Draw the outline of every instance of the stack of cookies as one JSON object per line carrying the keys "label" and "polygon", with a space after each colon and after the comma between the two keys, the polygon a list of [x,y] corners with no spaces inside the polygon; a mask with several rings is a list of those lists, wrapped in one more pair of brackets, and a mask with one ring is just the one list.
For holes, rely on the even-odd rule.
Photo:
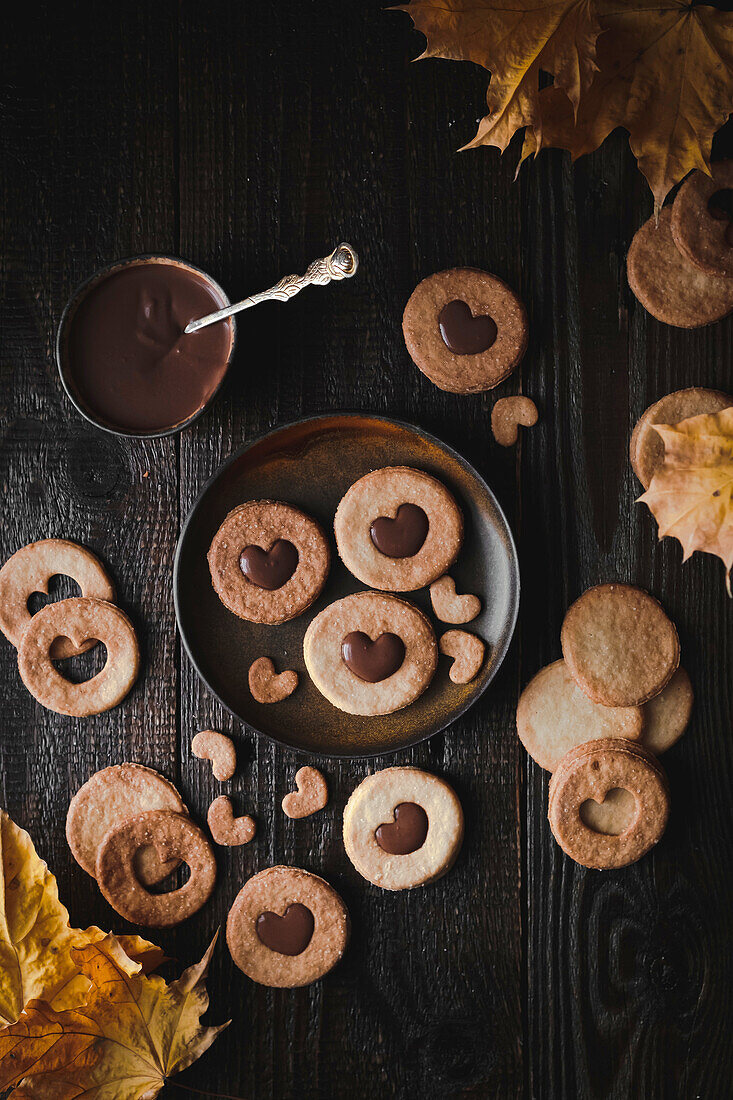
{"label": "stack of cookies", "polygon": [[[477,676],[484,662],[485,644],[477,635],[461,629],[448,630],[438,639],[428,615],[400,595],[429,587],[435,617],[455,627],[475,619],[482,603],[474,594],[457,594],[454,580],[447,573],[461,551],[464,533],[463,515],[451,492],[431,474],[410,467],[396,466],[370,471],[350,486],[335,511],[334,530],[338,555],[347,570],[369,589],[332,602],[311,619],[303,641],[304,664],[315,686],[334,706],[349,714],[372,716],[387,715],[411,704],[425,691],[436,673],[439,651],[453,658],[449,674],[452,684],[467,684]],[[223,604],[239,618],[272,626],[294,618],[308,609],[321,593],[328,579],[331,557],[327,536],[317,521],[289,503],[263,500],[245,502],[228,514],[214,538],[207,554],[213,586]],[[257,703],[272,704],[289,697],[298,687],[298,673],[290,668],[278,673],[271,655],[263,654],[249,668],[249,688]]]}
{"label": "stack of cookies", "polygon": [[634,235],[627,258],[628,281],[632,291],[647,311],[664,323],[685,328],[696,328],[720,320],[733,310],[733,161],[722,161],[713,165],[711,176],[699,171],[693,172],[680,189],[672,205],[662,210],[658,220],[651,218]]}
{"label": "stack of cookies", "polygon": [[[140,654],[136,632],[126,613],[114,604],[115,592],[112,582],[102,564],[90,550],[64,539],[44,539],[21,548],[0,568],[0,630],[18,650],[18,669],[24,685],[39,703],[48,709],[68,716],[85,717],[101,713],[118,705],[130,691],[138,675]],[[107,660],[102,670],[90,679],[80,683],[73,683],[56,668],[55,661],[80,655],[95,646],[101,641],[107,649]],[[83,595],[48,604],[32,616],[28,609],[28,601],[34,593],[48,594],[50,580],[57,575],[69,575],[78,585]]]}
{"label": "stack of cookies", "polygon": [[666,779],[656,757],[679,739],[689,722],[693,698],[689,676],[679,667],[680,647],[676,629],[657,601],[643,590],[624,584],[603,584],[586,591],[568,610],[561,630],[562,659],[541,670],[522,692],[517,709],[517,730],[523,745],[539,765],[552,773],[548,814],[554,837],[568,855],[582,865],[600,869],[616,868],[636,861],[657,842],[665,828],[669,810],[669,793]]}

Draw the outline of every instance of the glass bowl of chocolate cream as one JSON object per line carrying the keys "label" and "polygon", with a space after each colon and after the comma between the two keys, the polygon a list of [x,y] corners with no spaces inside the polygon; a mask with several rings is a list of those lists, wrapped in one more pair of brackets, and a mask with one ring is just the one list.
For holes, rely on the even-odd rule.
{"label": "glass bowl of chocolate cream", "polygon": [[56,354],[59,373],[66,392],[78,411],[95,426],[118,435],[148,438],[172,434],[191,424],[202,414],[221,387],[233,355],[236,327],[232,317],[187,335],[183,332],[189,322],[230,305],[226,292],[207,274],[189,263],[168,256],[148,255],[119,261],[95,273],[74,292],[62,315],[57,337]]}

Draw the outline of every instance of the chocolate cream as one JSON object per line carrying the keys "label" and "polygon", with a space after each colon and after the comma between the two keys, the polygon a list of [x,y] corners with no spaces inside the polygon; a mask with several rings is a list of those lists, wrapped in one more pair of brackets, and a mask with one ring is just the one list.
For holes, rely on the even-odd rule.
{"label": "chocolate cream", "polygon": [[116,269],[96,283],[83,296],[71,318],[63,354],[67,377],[82,405],[97,418],[122,431],[139,432],[162,431],[186,421],[206,403],[218,387],[226,371],[233,338],[233,325],[226,320],[184,336],[187,323],[224,307],[226,303],[208,280],[190,269],[168,262],[141,262]]}

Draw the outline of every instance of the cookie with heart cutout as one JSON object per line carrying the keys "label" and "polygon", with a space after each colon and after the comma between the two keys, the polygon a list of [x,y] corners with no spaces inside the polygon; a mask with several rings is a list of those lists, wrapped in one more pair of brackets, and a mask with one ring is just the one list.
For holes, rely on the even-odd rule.
{"label": "cookie with heart cutout", "polygon": [[[114,587],[105,569],[95,555],[86,548],[64,539],[46,539],[29,544],[16,551],[5,563],[0,571],[0,630],[17,649],[20,645],[23,634],[31,619],[27,604],[31,595],[36,592],[47,594],[50,580],[57,575],[69,576],[77,583],[83,596],[112,602],[115,597]],[[96,644],[95,640],[87,640],[76,647],[68,638],[60,637],[53,642],[50,652],[53,660],[67,658],[86,651]]]}
{"label": "cookie with heart cutout", "polygon": [[496,386],[514,370],[524,356],[528,341],[528,323],[525,307],[514,291],[497,276],[474,268],[457,268],[436,273],[423,280],[413,292],[405,307],[402,326],[407,349],[418,368],[441,390],[463,394],[483,392]]}
{"label": "cookie with heart cutout", "polygon": [[658,224],[651,218],[637,231],[631,243],[627,257],[627,275],[630,288],[647,312],[663,323],[681,328],[697,328],[720,320],[733,310],[733,279],[723,279],[707,274],[689,262],[676,246],[672,234],[671,225],[672,213],[669,207],[661,211]]}
{"label": "cookie with heart cutout", "polygon": [[683,182],[672,205],[671,230],[675,245],[689,262],[708,275],[723,278],[733,278],[733,159],[711,164],[711,175],[696,170]]}
{"label": "cookie with heart cutout", "polygon": [[644,487],[648,489],[655,472],[664,462],[665,450],[662,438],[654,428],[655,424],[674,426],[684,419],[703,414],[713,415],[733,405],[733,397],[720,391],[698,387],[690,387],[666,395],[647,408],[633,430],[629,446],[631,464],[635,474]]}
{"label": "cookie with heart cutout", "polygon": [[517,733],[525,749],[540,767],[553,772],[568,751],[579,744],[602,738],[617,738],[636,741],[641,737],[643,725],[643,711],[641,707],[609,707],[593,702],[577,684],[564,660],[558,660],[541,669],[526,686],[520,696],[516,714]]}
{"label": "cookie with heart cutout", "polygon": [[381,591],[398,592],[412,591],[430,584],[444,574],[457,557],[463,541],[463,518],[460,508],[447,488],[435,478],[421,470],[402,466],[376,469],[353,483],[339,503],[334,520],[334,530],[339,554],[347,569],[363,583]]}
{"label": "cookie with heart cutout", "polygon": [[[656,844],[665,830],[669,813],[669,788],[663,771],[653,755],[636,743],[613,739],[600,739],[577,746],[568,752],[554,772],[549,787],[548,819],[555,839],[569,857],[584,866],[597,869],[613,869],[636,862]],[[603,806],[609,795],[614,797],[604,813]],[[630,809],[629,794],[635,806]],[[589,810],[590,803],[598,804]]]}
{"label": "cookie with heart cutout", "polygon": [[[115,911],[129,921],[148,927],[162,928],[175,926],[200,909],[212,894],[216,878],[216,863],[212,849],[202,830],[188,817],[172,811],[160,809],[140,814],[124,820],[111,829],[103,839],[97,855],[95,876],[102,894]],[[153,894],[140,883],[135,873],[134,860],[139,849],[153,846],[162,862],[177,860],[187,864],[190,870],[189,878],[180,888],[161,894]]]}
{"label": "cookie with heart cutout", "polygon": [[[74,859],[90,876],[95,877],[98,851],[106,834],[119,823],[130,817],[155,810],[167,809],[184,815],[188,812],[177,789],[159,773],[138,763],[127,762],[103,768],[91,776],[79,789],[70,801],[66,821],[66,838]],[[136,876],[143,885],[153,885],[161,881],[175,870],[179,863],[177,859],[162,864],[153,846],[144,846],[137,851],[133,859],[133,868]]]}
{"label": "cookie with heart cutout", "polygon": [[304,638],[304,656],[306,667],[317,689],[335,706],[348,713],[370,716],[389,714],[406,706],[418,698],[430,683],[437,667],[438,647],[434,631],[426,615],[406,601],[386,593],[360,592],[343,598],[329,605],[311,621]]}
{"label": "cookie with heart cutout", "polygon": [[608,707],[637,707],[657,695],[666,685],[679,665],[680,647],[677,631],[657,600],[642,589],[626,584],[601,584],[587,590],[568,608],[561,630],[561,643],[564,659],[576,683],[592,701]]}
{"label": "cookie with heart cutout", "polygon": [[233,961],[253,981],[268,987],[293,988],[311,984],[332,969],[342,957],[348,943],[350,928],[348,911],[336,890],[320,877],[295,867],[275,866],[261,871],[246,882],[235,899],[227,918],[226,939]]}
{"label": "cookie with heart cutout", "polygon": [[[134,628],[127,615],[113,603],[88,597],[75,597],[45,606],[33,616],[24,633],[18,653],[19,673],[27,689],[42,706],[59,713],[80,718],[101,713],[118,705],[130,691],[137,677],[140,660],[139,646]],[[103,669],[89,680],[76,684],[58,672],[52,661],[52,646],[59,637],[68,638],[77,649],[88,639],[98,639],[107,649],[107,660]]]}
{"label": "cookie with heart cutout", "polygon": [[368,881],[384,889],[395,891],[421,886],[442,877],[453,865],[461,846],[464,829],[464,819],[461,803],[450,785],[443,779],[414,767],[391,767],[367,776],[352,793],[344,810],[343,836],[346,853],[360,875]]}
{"label": "cookie with heart cutout", "polygon": [[208,554],[208,562],[213,586],[222,603],[237,616],[248,621],[264,624],[278,624],[295,618],[313,603],[323,589],[330,566],[330,551],[327,538],[320,525],[310,516],[290,504],[269,500],[248,501],[231,511],[224,520],[212,541]]}

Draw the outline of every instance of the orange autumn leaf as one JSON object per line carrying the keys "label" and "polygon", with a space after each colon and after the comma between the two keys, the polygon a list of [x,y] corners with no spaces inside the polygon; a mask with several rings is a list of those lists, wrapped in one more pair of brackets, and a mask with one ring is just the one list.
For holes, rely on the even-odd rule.
{"label": "orange autumn leaf", "polygon": [[487,95],[489,114],[481,121],[477,135],[466,148],[482,144],[494,145],[503,151],[516,131],[526,125],[541,129],[541,116],[538,102],[540,69],[552,73],[557,87],[565,89],[570,102],[577,106],[584,88],[590,84],[595,68],[595,44],[600,28],[593,15],[590,0],[558,0],[538,4],[536,0],[515,0],[509,5],[499,5],[493,0],[414,0],[398,8],[408,13],[416,26],[427,38],[427,47],[419,60],[434,57],[475,62],[492,73]]}
{"label": "orange autumn leaf", "polygon": [[[466,149],[488,144],[504,151],[515,133],[525,127],[522,160],[546,147],[565,148],[576,158],[599,147],[614,128],[626,127],[632,151],[652,190],[657,212],[670,189],[693,169],[708,170],[713,133],[728,119],[733,103],[733,13],[683,0],[634,0],[633,4],[596,0],[539,3],[532,0],[416,0],[402,7],[428,39],[423,56],[472,61],[491,71],[487,96],[488,112]],[[553,84],[539,91],[540,69],[553,75]]]}
{"label": "orange autumn leaf", "polygon": [[707,6],[693,6],[684,0],[636,0],[632,6],[597,0],[596,8],[603,30],[597,45],[597,70],[576,111],[557,86],[542,90],[539,97],[540,124],[525,133],[522,161],[545,146],[568,149],[574,159],[596,149],[616,127],[627,128],[631,149],[653,193],[657,212],[671,188],[693,169],[708,171],[713,134],[729,117],[733,103],[733,14]]}
{"label": "orange autumn leaf", "polygon": [[113,936],[72,951],[73,959],[92,984],[86,1004],[59,1012],[38,999],[29,1003],[20,1021],[0,1031],[0,1091],[16,1084],[12,1100],[102,1100],[105,1096],[119,1100],[153,1100],[172,1075],[184,1069],[204,1053],[225,1026],[203,1027],[199,1020],[209,1005],[205,979],[215,939],[200,962],[186,970],[178,980],[167,984],[160,976],[130,975],[121,964]]}
{"label": "orange autumn leaf", "polygon": [[[56,879],[37,854],[29,834],[18,827],[4,811],[0,810],[0,1026],[17,1021],[27,1001],[41,997],[56,1009],[68,1008],[83,1002],[90,987],[89,979],[81,972],[71,956],[71,949],[83,947],[105,937],[105,932],[94,926],[83,930],[70,927],[68,912],[59,899]],[[146,970],[153,970],[165,959],[162,951],[140,936],[118,936],[119,963],[132,974],[142,967]]]}
{"label": "orange autumn leaf", "polygon": [[682,544],[685,561],[696,550],[719,556],[725,565],[728,588],[730,592],[730,572],[733,565],[733,407],[714,415],[699,415],[682,421],[674,426],[652,424],[664,441],[665,451],[664,462],[654,475],[648,489],[638,500],[645,502],[659,524],[659,537],[672,536]]}

